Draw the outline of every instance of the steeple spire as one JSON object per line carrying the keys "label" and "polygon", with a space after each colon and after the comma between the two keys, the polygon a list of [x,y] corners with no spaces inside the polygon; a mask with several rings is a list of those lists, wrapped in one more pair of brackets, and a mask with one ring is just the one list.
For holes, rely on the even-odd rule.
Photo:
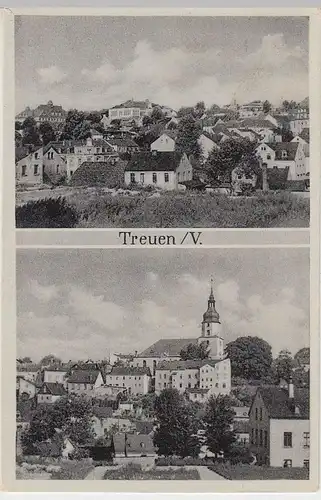
{"label": "steeple spire", "polygon": [[219,315],[216,310],[215,305],[215,301],[213,289],[213,277],[211,277],[210,282],[211,283],[210,290],[210,294],[208,300],[208,308],[206,312],[204,313],[203,318],[203,322],[215,322],[219,323]]}

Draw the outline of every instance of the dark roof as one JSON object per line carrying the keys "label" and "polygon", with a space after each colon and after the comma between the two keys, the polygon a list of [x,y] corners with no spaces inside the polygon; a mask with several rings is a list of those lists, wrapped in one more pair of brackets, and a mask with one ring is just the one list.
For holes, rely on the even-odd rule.
{"label": "dark roof", "polygon": [[284,168],[268,168],[267,171],[267,177],[270,189],[274,190],[281,189],[285,189],[285,186],[287,182],[288,177],[289,167],[287,166]]}
{"label": "dark roof", "polygon": [[33,146],[29,145],[31,146],[22,146],[15,148],[15,157],[16,161],[19,161],[24,158],[35,152],[40,149],[41,149],[41,146]]}
{"label": "dark roof", "polygon": [[130,376],[135,375],[150,375],[150,372],[149,368],[137,367],[131,367],[127,366],[121,367],[123,366],[114,366],[116,367],[112,367],[112,369],[110,373],[110,375],[126,375]]}
{"label": "dark roof", "polygon": [[152,421],[134,420],[133,419],[133,424],[134,424],[136,428],[136,432],[139,434],[143,434],[147,435],[151,433],[152,432],[154,427],[154,423]]}
{"label": "dark roof", "polygon": [[123,182],[125,167],[125,162],[120,160],[113,162],[114,159],[117,158],[117,153],[113,152],[112,154],[108,152],[107,154],[109,157],[107,161],[89,162],[83,162],[77,169],[72,176],[70,182],[70,186],[96,186],[98,185],[112,188]]}
{"label": "dark roof", "polygon": [[260,118],[246,118],[242,120],[241,125],[249,128],[254,127],[273,129],[275,129],[276,128],[274,124],[268,120],[267,120]]}
{"label": "dark roof", "polygon": [[67,394],[67,392],[62,384],[58,383],[53,383],[45,382],[42,386],[38,393],[39,394],[43,394],[48,393],[52,395],[63,396]]}
{"label": "dark roof", "polygon": [[[141,434],[135,435],[127,434],[127,450],[130,454],[130,452],[135,452],[144,454],[145,453],[155,453],[155,450],[151,436],[145,434]],[[123,453],[125,448],[125,433],[118,433],[113,436],[115,451],[117,453]]]}
{"label": "dark roof", "polygon": [[138,146],[134,140],[129,137],[109,137],[105,139],[108,144],[123,147],[135,147],[137,148]]}
{"label": "dark roof", "polygon": [[145,109],[148,107],[149,103],[150,102],[142,101],[129,100],[125,102],[120,104],[120,105],[113,106],[111,109],[120,108],[136,108]]}
{"label": "dark roof", "polygon": [[[278,387],[261,387],[257,389],[262,398],[271,418],[276,419],[309,419],[309,390],[305,388],[294,388],[294,396],[293,400],[289,399],[288,390]],[[298,413],[295,412],[295,407],[298,407]]]}
{"label": "dark roof", "polygon": [[99,370],[75,370],[70,376],[68,379],[68,383],[81,383],[94,384],[100,372]]}
{"label": "dark roof", "polygon": [[[294,161],[297,151],[298,147],[298,143],[296,142],[284,142],[280,143],[267,143],[266,145],[268,146],[275,151],[275,160],[278,161],[282,160],[287,161]],[[284,151],[288,152],[287,153],[287,157],[285,158],[282,157],[282,152]]]}
{"label": "dark roof", "polygon": [[125,168],[126,171],[175,171],[179,165],[182,157],[181,153],[175,152],[159,152],[156,151],[152,152],[143,152],[135,154],[132,157]]}
{"label": "dark roof", "polygon": [[199,360],[189,360],[185,361],[181,360],[183,361],[161,361],[161,362],[157,364],[156,369],[159,370],[178,370],[195,369],[199,369],[203,361]]}
{"label": "dark roof", "polygon": [[211,133],[204,130],[203,129],[200,135],[204,135],[207,138],[211,140],[215,143],[217,139],[217,136],[213,134],[211,134]]}
{"label": "dark roof", "polygon": [[310,139],[309,128],[304,128],[299,136],[308,143],[310,142]]}
{"label": "dark roof", "polygon": [[111,416],[113,415],[113,411],[112,407],[102,406],[95,406],[93,409],[93,415],[100,419],[113,417]]}
{"label": "dark roof", "polygon": [[140,353],[138,357],[144,357],[142,358],[149,357],[154,358],[168,356],[179,356],[182,349],[187,347],[190,343],[194,344],[198,342],[196,338],[179,338],[177,339],[161,339]]}

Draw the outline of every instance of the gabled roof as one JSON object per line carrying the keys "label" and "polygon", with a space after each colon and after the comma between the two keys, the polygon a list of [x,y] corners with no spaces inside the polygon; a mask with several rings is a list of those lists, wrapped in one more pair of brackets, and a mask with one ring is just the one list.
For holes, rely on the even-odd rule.
{"label": "gabled roof", "polygon": [[268,120],[267,120],[260,118],[247,118],[243,119],[240,125],[243,127],[251,128],[252,127],[265,128],[270,129],[274,129],[276,128],[274,124]]}
{"label": "gabled roof", "polygon": [[[155,453],[155,450],[151,436],[144,434],[140,434],[136,435],[126,434],[127,442],[127,452],[132,453],[134,452],[143,454],[146,453]],[[125,445],[125,433],[116,433],[113,437],[115,452],[124,453]]]}
{"label": "gabled roof", "polygon": [[29,145],[31,146],[22,146],[15,148],[15,157],[16,161],[20,161],[20,160],[41,149],[41,146],[33,146]]}
{"label": "gabled roof", "polygon": [[187,347],[190,343],[194,344],[198,342],[196,338],[179,338],[177,339],[161,339],[140,353],[138,357],[147,358],[149,357],[152,358],[171,356],[179,356],[182,349]]}
{"label": "gabled roof", "polygon": [[154,423],[151,421],[137,420],[133,420],[132,423],[135,425],[136,429],[137,434],[148,435],[152,432],[154,428]]}
{"label": "gabled roof", "polygon": [[99,370],[75,370],[70,376],[67,381],[69,382],[67,383],[79,383],[94,384],[99,376],[100,372]]}
{"label": "gabled roof", "polygon": [[109,375],[121,375],[126,376],[145,375],[149,375],[150,377],[150,372],[149,368],[137,367],[122,366],[116,367],[117,366],[113,367]]}
{"label": "gabled roof", "polygon": [[126,171],[156,171],[154,172],[163,171],[175,171],[179,165],[182,158],[182,154],[175,152],[159,152],[155,151],[153,152],[143,152],[133,155],[131,159],[125,168]]}
{"label": "gabled roof", "polygon": [[[296,142],[283,142],[281,143],[267,143],[266,145],[268,146],[275,151],[275,160],[280,161],[284,160],[285,161],[294,161],[297,151],[299,144]],[[282,152],[286,151],[287,155],[286,159],[282,157]]]}
{"label": "gabled roof", "polygon": [[217,136],[206,131],[202,130],[201,134],[199,135],[201,136],[203,135],[204,136],[212,141],[214,142],[212,143],[216,143],[217,137]]}
{"label": "gabled roof", "polygon": [[56,383],[45,382],[42,386],[38,393],[39,394],[46,394],[48,393],[52,395],[59,396],[63,396],[67,394],[67,392],[62,384]]}
{"label": "gabled roof", "polygon": [[138,146],[134,140],[129,137],[109,137],[104,140],[109,144],[121,147],[135,147],[137,148]]}
{"label": "gabled roof", "polygon": [[[273,386],[269,387],[259,387],[257,391],[260,395],[269,414],[270,418],[275,419],[309,419],[309,389],[303,388],[294,388],[294,397],[292,401],[289,397],[288,390],[278,387]],[[299,412],[295,413],[295,408],[298,408]]]}
{"label": "gabled roof", "polygon": [[181,360],[181,361],[177,360],[179,361],[162,361],[156,365],[156,370],[182,370],[193,369],[197,369],[201,366],[202,362],[201,360],[189,360],[185,361]]}
{"label": "gabled roof", "polygon": [[120,104],[120,105],[113,106],[111,109],[120,108],[135,108],[146,109],[148,108],[150,103],[145,101],[141,101],[129,100],[125,102]]}

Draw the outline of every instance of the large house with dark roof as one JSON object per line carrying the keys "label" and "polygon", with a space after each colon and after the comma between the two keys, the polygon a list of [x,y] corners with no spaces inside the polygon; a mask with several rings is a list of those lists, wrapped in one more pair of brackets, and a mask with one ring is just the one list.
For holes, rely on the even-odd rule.
{"label": "large house with dark roof", "polygon": [[67,380],[68,393],[85,394],[104,384],[103,379],[101,371],[97,369],[81,369],[79,370],[74,370]]}
{"label": "large house with dark roof", "polygon": [[[183,393],[187,391],[191,400],[196,401],[203,401],[212,394],[229,394],[231,389],[231,374],[230,361],[224,354],[224,342],[221,329],[220,317],[216,309],[216,302],[214,298],[213,287],[211,286],[207,309],[203,315],[200,337],[193,338],[161,339],[133,358],[131,365],[139,367],[148,368],[155,379],[155,392],[159,393],[165,388],[172,387]],[[181,361],[180,352],[190,344],[199,344],[205,343],[209,351],[209,358],[204,360]]]}
{"label": "large house with dark roof", "polygon": [[298,142],[292,142],[286,143],[282,142],[280,143],[261,143],[256,149],[257,156],[266,164],[268,169],[288,169],[287,181],[304,181],[308,179],[306,168],[306,157],[304,151],[303,145]]}
{"label": "large house with dark roof", "polygon": [[309,395],[309,389],[295,388],[291,380],[287,388],[275,387],[258,387],[249,412],[250,442],[251,449],[256,457],[258,464],[276,467],[309,467],[310,447]]}
{"label": "large house with dark roof", "polygon": [[192,165],[185,153],[182,155],[177,152],[163,152],[154,151],[150,152],[142,152],[132,156],[125,169],[125,185],[136,184],[142,186],[154,186],[166,190],[176,190],[181,182],[189,181],[193,179],[193,170]]}
{"label": "large house with dark roof", "polygon": [[61,398],[67,395],[67,392],[65,388],[62,384],[55,382],[45,382],[40,389],[37,394],[37,402],[38,404],[42,403],[51,404],[55,402]]}

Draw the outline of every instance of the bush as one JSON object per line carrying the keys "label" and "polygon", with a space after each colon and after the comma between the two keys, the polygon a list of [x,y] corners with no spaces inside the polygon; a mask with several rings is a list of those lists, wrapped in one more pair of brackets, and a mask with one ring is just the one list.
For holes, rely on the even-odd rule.
{"label": "bush", "polygon": [[206,466],[214,462],[211,458],[199,458],[187,457],[183,458],[177,457],[160,457],[155,460],[155,465],[158,466],[192,466],[190,465],[199,466]]}
{"label": "bush", "polygon": [[292,468],[273,467],[242,464],[233,465],[225,460],[224,462],[215,462],[215,464],[208,467],[211,470],[229,480],[305,480],[309,480],[309,472],[307,468],[298,468],[290,467]]}
{"label": "bush", "polygon": [[47,198],[35,201],[30,201],[24,205],[20,206],[16,208],[16,224],[17,228],[72,228],[76,226],[79,218],[77,212],[72,206],[68,205],[64,198],[59,197],[57,198]]}

